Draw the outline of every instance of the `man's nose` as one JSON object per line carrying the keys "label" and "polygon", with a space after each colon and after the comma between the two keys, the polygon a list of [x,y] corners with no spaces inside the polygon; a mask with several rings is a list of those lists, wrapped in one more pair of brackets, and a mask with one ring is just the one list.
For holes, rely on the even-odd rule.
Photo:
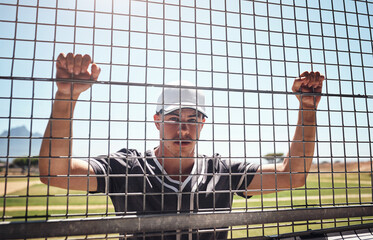
{"label": "man's nose", "polygon": [[181,133],[188,132],[189,128],[188,124],[184,123],[180,123],[178,127],[178,132],[183,132]]}
{"label": "man's nose", "polygon": [[179,127],[182,131],[187,131],[189,128],[189,124],[185,123],[181,123]]}

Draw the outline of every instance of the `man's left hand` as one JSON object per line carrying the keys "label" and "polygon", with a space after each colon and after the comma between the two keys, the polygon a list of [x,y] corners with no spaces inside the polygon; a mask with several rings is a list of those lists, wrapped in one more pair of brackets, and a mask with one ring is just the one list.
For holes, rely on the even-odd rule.
{"label": "man's left hand", "polygon": [[[300,76],[300,77],[295,79],[292,89],[293,92],[306,93],[321,93],[322,89],[322,85],[325,78],[325,77],[318,72],[312,72],[304,71]],[[321,97],[322,96],[318,95],[310,96],[311,95],[306,96],[298,93],[297,97],[300,102],[300,108],[305,109],[317,109],[317,107],[320,101]]]}

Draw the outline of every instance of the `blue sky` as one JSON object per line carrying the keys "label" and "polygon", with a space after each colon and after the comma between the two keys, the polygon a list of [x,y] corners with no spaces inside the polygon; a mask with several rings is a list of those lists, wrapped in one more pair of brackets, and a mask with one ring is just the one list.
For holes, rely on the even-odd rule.
{"label": "blue sky", "polygon": [[[224,156],[257,158],[273,151],[286,153],[296,124],[298,104],[295,97],[290,94],[293,79],[302,72],[308,70],[320,71],[326,75],[327,81],[323,91],[328,97],[323,97],[319,106],[318,121],[318,141],[316,155],[320,155],[320,161],[342,160],[344,155],[351,160],[372,158],[373,88],[373,53],[372,48],[373,2],[341,0],[305,1],[278,1],[210,1],[175,0],[150,2],[117,0],[111,1],[98,1],[78,0],[55,1],[39,0],[39,8],[36,1],[19,1],[18,10],[15,1],[0,0],[0,77],[20,77],[26,80],[0,79],[0,132],[8,129],[10,116],[10,127],[23,125],[35,132],[43,133],[51,110],[51,99],[57,89],[53,83],[45,80],[30,81],[26,78],[53,78],[55,73],[53,61],[60,52],[90,53],[103,70],[98,83],[82,95],[75,111],[74,136],[81,139],[74,142],[74,155],[79,156],[106,154],[124,147],[136,148],[141,151],[157,146],[158,133],[152,122],[156,101],[161,88],[137,86],[128,86],[127,82],[160,84],[182,79],[204,88],[211,87],[220,91],[206,91],[208,117],[197,152],[209,155],[217,151]],[[369,98],[354,97],[360,94]],[[88,138],[101,138],[96,141]]]}

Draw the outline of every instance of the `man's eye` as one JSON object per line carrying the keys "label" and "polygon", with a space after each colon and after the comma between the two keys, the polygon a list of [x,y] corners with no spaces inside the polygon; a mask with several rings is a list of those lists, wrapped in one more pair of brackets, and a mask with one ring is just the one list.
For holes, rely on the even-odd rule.
{"label": "man's eye", "polygon": [[171,118],[166,121],[173,122],[177,122],[180,120],[177,118]]}
{"label": "man's eye", "polygon": [[189,119],[188,122],[192,122],[193,123],[197,122],[197,121],[194,117],[193,119]]}

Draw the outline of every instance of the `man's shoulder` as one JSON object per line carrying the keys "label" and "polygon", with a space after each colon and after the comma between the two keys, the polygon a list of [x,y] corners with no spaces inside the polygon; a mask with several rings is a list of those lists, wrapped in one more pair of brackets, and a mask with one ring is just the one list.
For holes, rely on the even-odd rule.
{"label": "man's shoulder", "polygon": [[258,164],[246,161],[245,159],[234,159],[228,158],[226,159],[219,154],[214,154],[213,156],[209,157],[204,156],[206,161],[206,164],[212,168],[220,172],[231,171],[235,171],[238,169],[250,169],[254,169],[255,172],[258,167]]}
{"label": "man's shoulder", "polygon": [[210,171],[213,169],[215,169],[215,171],[220,171],[227,168],[226,160],[222,159],[222,157],[220,154],[216,153],[211,156],[209,156],[203,155],[203,160],[204,158],[205,164],[209,167],[207,168],[211,170]]}
{"label": "man's shoulder", "polygon": [[140,157],[142,155],[135,149],[131,149],[123,148],[115,152],[111,153],[108,155],[100,155],[96,157],[99,158],[109,158],[113,157],[113,158],[117,157],[126,156],[136,156]]}
{"label": "man's shoulder", "polygon": [[124,155],[129,156],[140,157],[142,156],[141,153],[140,153],[135,149],[131,149],[123,148],[121,149],[115,153],[111,154],[114,155]]}
{"label": "man's shoulder", "polygon": [[112,164],[116,165],[118,164],[123,165],[130,166],[134,164],[139,161],[142,157],[142,155],[135,149],[131,149],[123,148],[118,151],[113,153],[111,153],[108,155],[100,155],[94,158],[97,160],[102,163],[106,163],[112,165]]}

